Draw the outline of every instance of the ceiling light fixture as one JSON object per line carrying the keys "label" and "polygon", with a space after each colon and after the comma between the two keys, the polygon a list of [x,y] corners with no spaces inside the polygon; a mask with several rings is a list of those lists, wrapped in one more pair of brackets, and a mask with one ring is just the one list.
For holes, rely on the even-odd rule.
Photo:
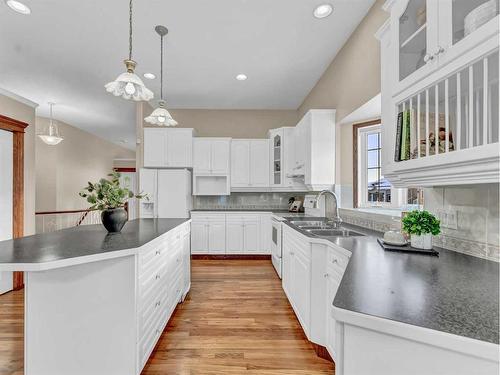
{"label": "ceiling light fixture", "polygon": [[322,4],[315,8],[314,12],[313,13],[314,17],[320,19],[328,17],[333,11],[333,9],[332,5],[328,4]]}
{"label": "ceiling light fixture", "polygon": [[248,76],[247,78],[247,75],[243,74],[238,74],[236,77],[237,80],[239,81],[243,81],[247,80]]}
{"label": "ceiling light fixture", "polygon": [[38,134],[38,135],[42,140],[42,141],[48,145],[56,145],[63,141],[63,137],[59,134],[58,126],[57,125],[53,119],[53,107],[56,103],[49,102],[50,110],[50,120],[47,134]]}
{"label": "ceiling light fixture", "polygon": [[155,74],[151,73],[144,73],[143,75],[146,79],[150,79],[151,80],[156,78]]}
{"label": "ceiling light fixture", "polygon": [[168,29],[164,26],[159,25],[155,27],[155,31],[157,32],[160,37],[160,97],[159,106],[148,116],[144,120],[148,123],[155,125],[166,126],[174,126],[179,125],[172,117],[168,111],[165,107],[165,102],[163,99],[163,37],[168,34]]}
{"label": "ceiling light fixture", "polygon": [[6,5],[13,10],[18,13],[25,15],[29,15],[31,12],[30,8],[26,5],[18,1],[14,0],[5,0]]}
{"label": "ceiling light fixture", "polygon": [[116,80],[105,85],[106,90],[116,96],[120,96],[127,100],[132,99],[136,101],[147,101],[153,98],[153,93],[147,88],[145,86],[141,79],[133,72],[137,64],[132,58],[132,21],[133,17],[132,8],[132,0],[130,0],[129,5],[129,54],[128,59],[124,61],[127,71],[119,75]]}

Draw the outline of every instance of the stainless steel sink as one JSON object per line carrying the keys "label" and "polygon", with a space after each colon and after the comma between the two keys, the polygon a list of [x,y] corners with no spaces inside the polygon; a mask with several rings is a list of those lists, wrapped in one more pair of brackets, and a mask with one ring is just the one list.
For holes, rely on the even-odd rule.
{"label": "stainless steel sink", "polygon": [[312,230],[308,230],[308,232],[316,236],[331,237],[344,237],[363,236],[363,234],[347,229],[310,229]]}
{"label": "stainless steel sink", "polygon": [[335,229],[333,226],[324,224],[326,225],[311,226],[307,226],[297,225],[300,229],[307,230],[307,231],[312,230],[328,230]]}

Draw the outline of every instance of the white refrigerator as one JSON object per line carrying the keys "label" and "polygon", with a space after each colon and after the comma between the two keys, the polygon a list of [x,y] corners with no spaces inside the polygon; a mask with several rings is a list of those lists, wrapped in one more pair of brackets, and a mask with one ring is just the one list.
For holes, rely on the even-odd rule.
{"label": "white refrigerator", "polygon": [[147,169],[143,168],[140,170],[139,183],[139,191],[147,194],[149,198],[140,200],[139,214],[141,218],[189,218],[192,207],[192,187],[191,172],[186,169]]}

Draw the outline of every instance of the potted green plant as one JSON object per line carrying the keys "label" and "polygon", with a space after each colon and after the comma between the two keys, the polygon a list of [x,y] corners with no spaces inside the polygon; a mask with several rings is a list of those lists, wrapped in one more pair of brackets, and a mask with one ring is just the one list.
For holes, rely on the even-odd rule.
{"label": "potted green plant", "polygon": [[402,230],[411,236],[411,246],[420,249],[432,249],[432,236],[440,234],[440,221],[431,213],[425,210],[415,210],[406,214],[402,220]]}
{"label": "potted green plant", "polygon": [[86,198],[87,202],[91,204],[90,209],[96,209],[101,211],[101,219],[104,226],[109,232],[120,232],[124,225],[128,219],[128,215],[124,207],[128,199],[134,197],[138,199],[147,198],[145,194],[135,194],[127,188],[120,186],[120,178],[121,174],[115,171],[107,175],[111,177],[110,179],[103,178],[95,183],[88,182],[88,185],[79,194],[81,197]]}

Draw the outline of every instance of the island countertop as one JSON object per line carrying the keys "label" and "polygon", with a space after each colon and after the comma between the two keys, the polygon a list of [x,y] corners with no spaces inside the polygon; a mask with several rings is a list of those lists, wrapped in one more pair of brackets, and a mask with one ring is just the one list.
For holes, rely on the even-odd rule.
{"label": "island countertop", "polygon": [[348,228],[366,234],[362,237],[316,237],[285,220],[288,226],[308,237],[322,242],[326,241],[352,253],[334,300],[329,302],[336,308],[351,312],[364,314],[470,338],[496,344],[499,344],[499,263],[444,249],[438,248],[439,257],[419,254],[385,251],[381,248],[376,239],[381,233],[345,224]]}
{"label": "island countertop", "polygon": [[83,263],[98,260],[107,259],[134,254],[140,247],[191,219],[181,219],[137,219],[127,222],[120,233],[108,233],[102,225],[85,225],[42,234],[38,234],[0,242],[0,271],[37,271]]}

